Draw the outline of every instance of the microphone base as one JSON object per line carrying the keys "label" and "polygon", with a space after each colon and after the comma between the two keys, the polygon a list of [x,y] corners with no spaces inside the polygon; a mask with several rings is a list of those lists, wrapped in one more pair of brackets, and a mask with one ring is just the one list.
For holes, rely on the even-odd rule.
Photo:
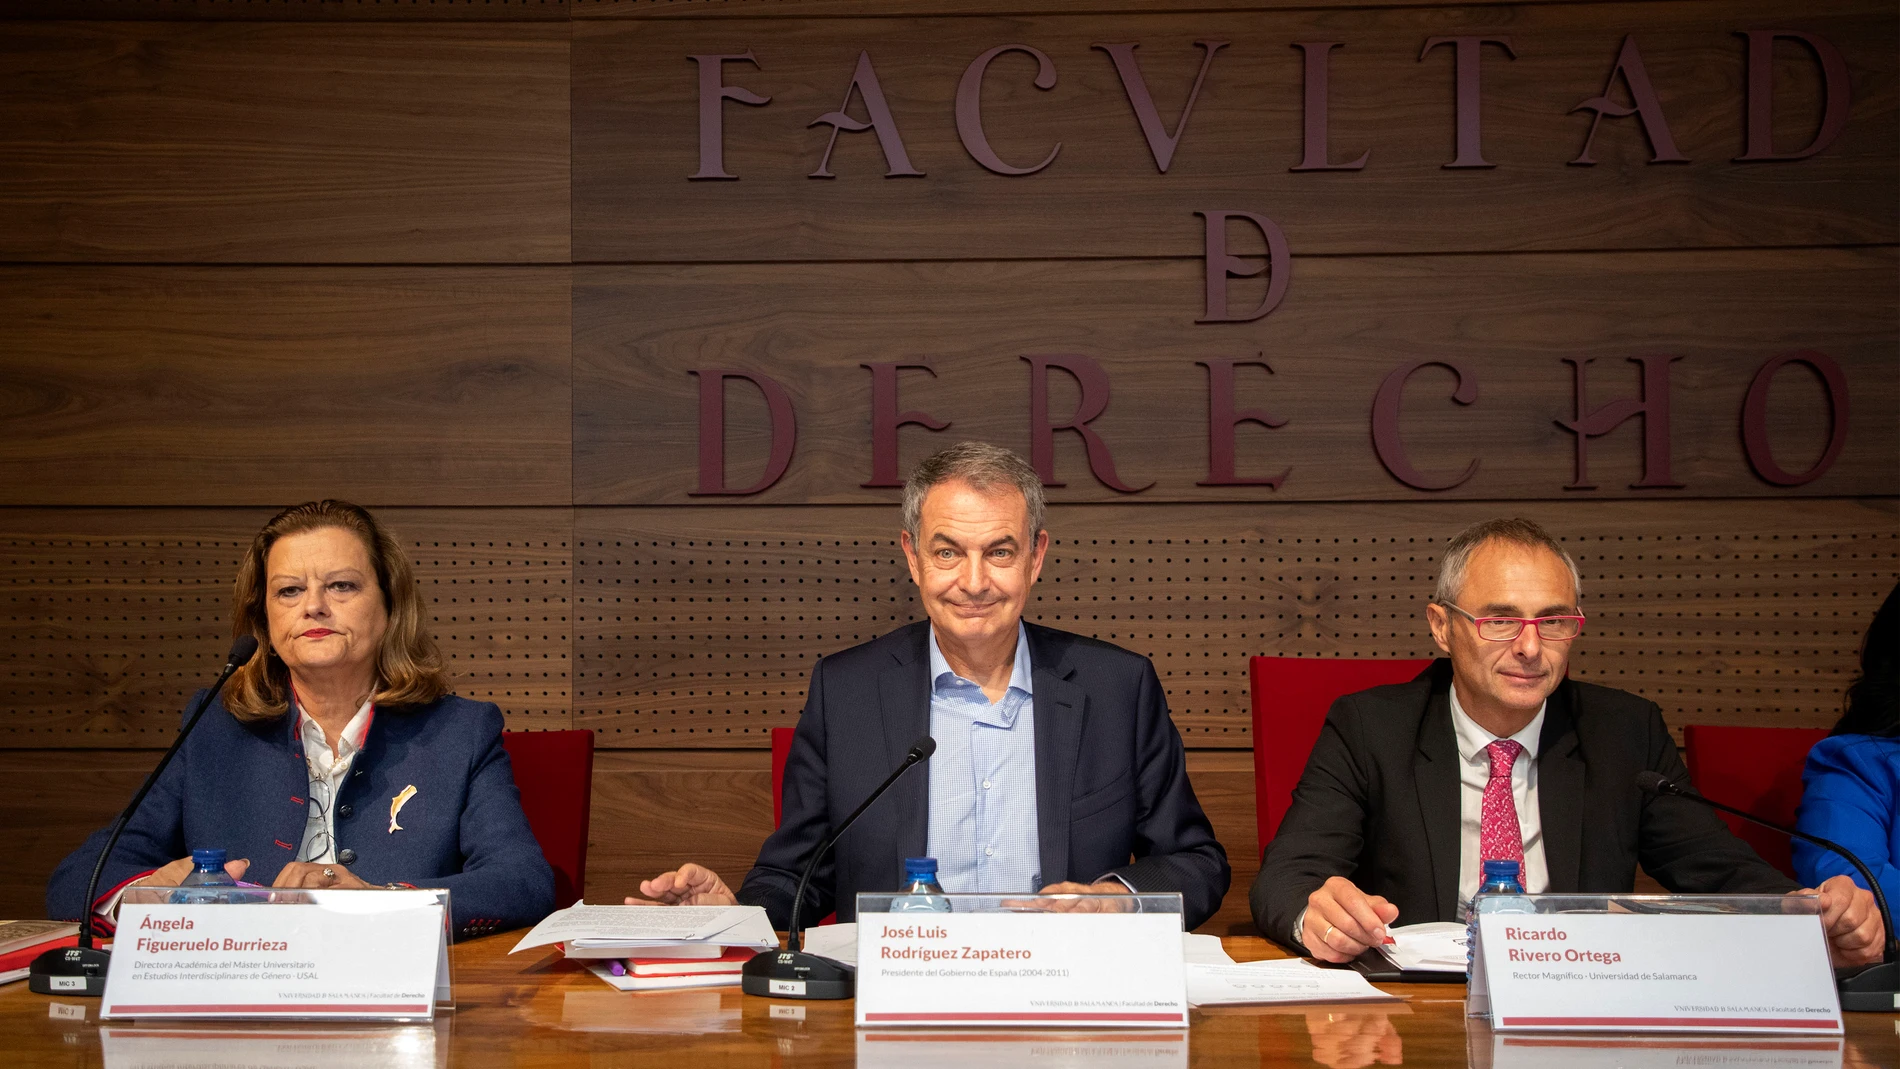
{"label": "microphone base", "polygon": [[1842,1010],[1847,1011],[1892,1013],[1900,1009],[1900,962],[1885,962],[1867,968],[1852,976],[1839,980],[1837,984]]}
{"label": "microphone base", "polygon": [[794,951],[766,951],[755,955],[742,969],[742,989],[745,994],[774,998],[812,1000],[836,1000],[853,998],[855,993],[855,968],[820,956]]}
{"label": "microphone base", "polygon": [[99,997],[103,995],[110,958],[110,952],[94,947],[75,947],[58,948],[44,952],[31,962],[29,977],[29,990],[35,993],[83,997]]}

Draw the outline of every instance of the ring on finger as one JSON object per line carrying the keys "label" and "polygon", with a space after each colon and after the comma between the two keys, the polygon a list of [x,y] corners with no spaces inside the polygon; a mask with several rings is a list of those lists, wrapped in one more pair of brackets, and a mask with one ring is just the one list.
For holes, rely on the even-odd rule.
{"label": "ring on finger", "polygon": [[1334,925],[1329,925],[1322,937],[1322,942],[1330,946],[1330,936],[1336,929]]}
{"label": "ring on finger", "polygon": [[326,867],[322,870],[325,878],[328,879],[334,880],[336,876],[335,868]]}

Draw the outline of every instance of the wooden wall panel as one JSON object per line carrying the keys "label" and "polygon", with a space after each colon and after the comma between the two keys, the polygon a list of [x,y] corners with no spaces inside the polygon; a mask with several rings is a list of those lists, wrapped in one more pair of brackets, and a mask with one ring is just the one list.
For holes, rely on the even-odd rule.
{"label": "wooden wall panel", "polygon": [[467,505],[568,504],[570,394],[568,268],[280,268],[0,266],[0,318],[10,325],[0,349],[0,504],[276,505],[329,495],[376,503]]}
{"label": "wooden wall panel", "polygon": [[[1741,403],[1758,366],[1789,349],[1820,349],[1844,367],[1856,413],[1839,463],[1796,493],[1889,494],[1900,488],[1891,459],[1900,447],[1891,413],[1900,408],[1894,249],[1860,249],[1440,257],[1296,258],[1285,305],[1258,323],[1199,325],[1200,265],[1192,261],[665,266],[575,269],[575,500],[600,504],[895,501],[895,490],[861,488],[871,474],[871,362],[928,363],[936,373],[904,372],[899,402],[953,423],[947,431],[901,430],[900,471],[949,442],[968,437],[1029,449],[1030,353],[1084,354],[1108,372],[1112,401],[1093,425],[1111,449],[1125,484],[1152,489],[1123,495],[1091,477],[1078,434],[1057,434],[1055,500],[1200,500],[1429,499],[1390,476],[1373,451],[1371,405],[1384,377],[1410,360],[1452,361],[1476,375],[1477,401],[1454,405],[1450,372],[1428,368],[1412,382],[1402,433],[1414,466],[1433,475],[1455,475],[1478,456],[1479,472],[1445,496],[1477,498],[1786,495],[1755,476],[1741,449]],[[786,475],[762,495],[698,499],[698,368],[741,368],[765,373],[784,386],[797,414],[798,445]],[[1671,355],[1673,471],[1684,490],[1629,489],[1643,478],[1639,424],[1632,422],[1589,446],[1594,492],[1571,491],[1575,437],[1555,424],[1577,412],[1570,358],[1589,359],[1589,407],[1638,394],[1640,373],[1629,357]],[[1238,407],[1264,407],[1287,425],[1237,429],[1239,474],[1259,479],[1291,469],[1281,488],[1195,485],[1208,478],[1208,376],[1196,360],[1265,359],[1273,370],[1240,369]],[[1793,369],[1771,405],[1784,466],[1803,471],[1825,444],[1827,404]],[[770,431],[758,390],[742,381],[730,386],[726,434],[729,486],[749,486],[764,470]],[[1051,370],[1049,410],[1057,422],[1077,408],[1074,378]]]}
{"label": "wooden wall panel", "polygon": [[[1276,219],[1296,253],[1367,253],[1684,247],[1893,242],[1900,231],[1894,188],[1900,95],[1892,5],[1858,0],[1803,5],[1797,18],[1783,0],[1687,0],[1668,3],[1513,5],[1269,13],[1089,14],[946,18],[576,21],[574,32],[574,241],[577,260],[646,261],[1201,256],[1204,234],[1195,209],[1247,209]],[[1843,136],[1819,156],[1795,163],[1732,163],[1743,152],[1744,42],[1735,31],[1796,24],[1838,45],[1852,73],[1852,111]],[[1684,164],[1650,165],[1651,149],[1632,119],[1606,119],[1594,145],[1595,167],[1575,166],[1593,115],[1573,109],[1604,91],[1624,35],[1634,33]],[[1053,89],[1034,89],[1035,61],[1023,53],[999,57],[985,82],[983,120],[999,156],[1028,167],[1062,143],[1055,163],[1032,176],[999,176],[978,165],[958,139],[953,100],[965,67],[985,49],[1014,42],[1040,47],[1057,67]],[[1232,42],[1217,58],[1166,174],[1159,174],[1110,58],[1092,44],[1133,41],[1163,122],[1176,120],[1200,64],[1199,38]],[[884,178],[889,167],[872,132],[839,134],[829,179],[813,179],[833,130],[813,120],[840,108],[860,50],[869,53],[917,177]],[[1419,57],[1424,41],[1442,35],[1508,36],[1518,58],[1488,46],[1483,61],[1483,154],[1495,169],[1444,169],[1455,153],[1451,47]],[[726,82],[772,98],[766,106],[724,105],[725,168],[737,181],[689,181],[700,166],[696,54],[740,54],[751,48],[759,64],[727,63]],[[1301,174],[1303,67],[1296,41],[1343,41],[1330,60],[1330,141],[1337,162],[1372,152],[1364,171]],[[1791,44],[1778,88],[1785,146],[1805,145],[1816,123],[1819,73]]]}
{"label": "wooden wall panel", "polygon": [[566,26],[337,25],[147,22],[13,22],[0,53],[0,260],[254,262],[554,262],[568,258],[568,38]]}
{"label": "wooden wall panel", "polygon": [[[157,747],[168,745],[191,695],[215,674],[229,643],[231,586],[241,555],[272,509],[34,510],[0,510],[0,748]],[[379,508],[378,515],[401,537],[416,566],[434,635],[442,647],[458,694],[501,704],[512,728],[529,729],[569,727],[571,518],[567,510]]]}
{"label": "wooden wall panel", "polygon": [[[1900,513],[1892,501],[1814,500],[1797,510],[1764,509],[1747,502],[1430,503],[1399,509],[1377,504],[1300,504],[1247,510],[1218,506],[1055,506],[1050,513],[1052,545],[1028,618],[1123,645],[1153,658],[1185,742],[1192,747],[1250,747],[1247,659],[1251,655],[1408,658],[1434,655],[1423,617],[1442,544],[1466,524],[1501,514],[1530,515],[1571,544],[1584,578],[1589,634],[1578,644],[1573,674],[1657,700],[1669,722],[1827,726],[1839,715],[1840,695],[1854,673],[1860,636],[1900,572]],[[772,727],[794,725],[814,660],[922,617],[896,543],[897,507],[576,511],[575,724],[596,730],[601,747],[765,747]]]}

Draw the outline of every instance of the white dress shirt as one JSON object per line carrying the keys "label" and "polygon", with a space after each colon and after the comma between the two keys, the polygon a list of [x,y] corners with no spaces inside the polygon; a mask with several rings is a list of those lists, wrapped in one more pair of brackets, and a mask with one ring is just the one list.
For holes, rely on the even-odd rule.
{"label": "white dress shirt", "polygon": [[[1450,705],[1460,763],[1461,820],[1458,913],[1463,918],[1481,882],[1482,868],[1480,852],[1483,793],[1490,778],[1489,744],[1500,739],[1476,723],[1462,708],[1455,683],[1450,689]],[[1542,841],[1538,793],[1537,759],[1547,702],[1524,729],[1510,737],[1524,748],[1512,767],[1512,793],[1523,841],[1523,883],[1526,893],[1543,893],[1548,887],[1547,869]]]}
{"label": "white dress shirt", "polygon": [[309,779],[306,829],[296,857],[298,861],[326,864],[335,864],[334,803],[353,762],[363,745],[374,714],[373,701],[366,700],[339,735],[338,745],[332,749],[321,726],[293,701],[292,707],[296,711]]}
{"label": "white dress shirt", "polygon": [[1020,623],[1012,673],[1004,695],[992,703],[979,684],[955,674],[944,657],[932,627],[928,648],[931,677],[930,732],[939,745],[928,767],[927,853],[937,859],[939,884],[948,892],[992,892],[1033,893],[1042,886],[1037,809],[1033,676],[1025,630]]}

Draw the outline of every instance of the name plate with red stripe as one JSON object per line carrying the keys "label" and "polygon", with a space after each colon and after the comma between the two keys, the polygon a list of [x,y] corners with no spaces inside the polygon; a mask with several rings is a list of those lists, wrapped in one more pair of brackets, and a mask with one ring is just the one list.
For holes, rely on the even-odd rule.
{"label": "name plate with red stripe", "polygon": [[[865,912],[862,895],[858,920],[856,1022],[859,1027],[1184,1028],[1188,1023],[1179,896],[1024,896],[1004,902],[988,896],[947,895],[950,912]],[[1143,900],[1153,897],[1152,909],[1142,911]]]}
{"label": "name plate with red stripe", "polygon": [[122,902],[101,1010],[101,1018],[237,1018],[416,1021],[432,1019],[439,1004],[452,1006],[447,951],[447,891],[394,889],[303,891],[217,887],[213,888],[134,888]]}
{"label": "name plate with red stripe", "polygon": [[1717,1032],[1751,1034],[1839,1035],[1843,1020],[1815,896],[1650,896],[1595,900],[1595,909],[1583,905],[1579,896],[1528,896],[1492,903],[1514,911],[1480,913],[1474,970],[1468,1002],[1470,1013],[1490,1016],[1493,1031]]}

